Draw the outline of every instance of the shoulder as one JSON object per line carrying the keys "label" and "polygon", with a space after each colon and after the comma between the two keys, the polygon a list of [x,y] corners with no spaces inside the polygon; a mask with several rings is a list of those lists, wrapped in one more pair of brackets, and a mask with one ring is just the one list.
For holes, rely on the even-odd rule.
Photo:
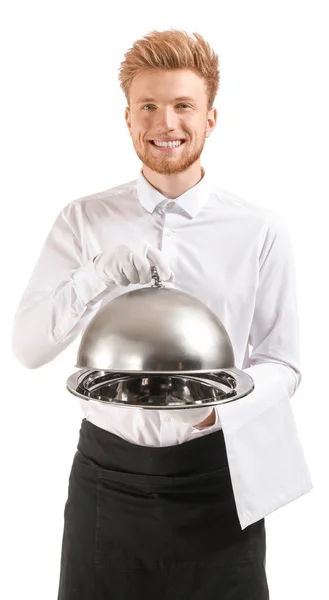
{"label": "shoulder", "polygon": [[61,217],[71,222],[81,218],[85,218],[89,215],[98,213],[102,215],[104,210],[116,205],[119,201],[121,206],[135,198],[135,192],[137,183],[137,179],[129,182],[104,190],[88,195],[80,197],[66,204],[61,211]]}
{"label": "shoulder", "polygon": [[239,218],[246,223],[254,223],[265,234],[269,232],[284,231],[286,228],[283,217],[274,210],[227,190],[215,183],[212,183],[211,187],[213,203],[217,208],[221,208],[225,207],[225,214],[235,218]]}
{"label": "shoulder", "polygon": [[135,180],[101,191],[100,191],[87,196],[81,197],[75,200],[71,203],[76,207],[86,208],[90,205],[94,206],[98,204],[115,202],[118,199],[129,197],[134,194],[135,190],[136,190],[137,180]]}
{"label": "shoulder", "polygon": [[274,210],[242,197],[215,184],[212,184],[212,199],[211,204],[215,209],[216,219],[223,220],[229,225],[234,224],[235,237],[246,240],[248,244],[256,244],[258,253],[261,265],[268,255],[277,253],[288,256],[292,251],[290,237],[284,218]]}
{"label": "shoulder", "polygon": [[226,189],[215,183],[212,183],[211,188],[213,199],[219,204],[226,207],[233,212],[242,214],[241,216],[250,217],[254,216],[254,217],[264,221],[268,219],[274,213],[269,209]]}

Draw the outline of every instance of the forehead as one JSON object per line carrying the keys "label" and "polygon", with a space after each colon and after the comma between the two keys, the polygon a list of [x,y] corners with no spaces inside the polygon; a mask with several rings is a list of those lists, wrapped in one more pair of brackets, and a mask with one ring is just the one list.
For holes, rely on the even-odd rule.
{"label": "forehead", "polygon": [[197,100],[207,98],[206,81],[201,75],[190,69],[172,69],[168,70],[160,69],[148,69],[139,74],[133,79],[130,90],[130,100],[134,103],[149,101],[167,102],[174,99],[181,98],[189,98]]}

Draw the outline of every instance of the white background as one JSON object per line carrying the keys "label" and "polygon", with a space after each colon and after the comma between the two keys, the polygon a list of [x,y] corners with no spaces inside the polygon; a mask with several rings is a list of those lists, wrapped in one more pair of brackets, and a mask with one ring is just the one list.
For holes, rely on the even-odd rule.
{"label": "white background", "polygon": [[291,236],[296,259],[303,369],[303,381],[293,400],[294,413],[315,486],[312,492],[267,517],[267,571],[272,600],[329,598],[327,571],[328,553],[328,359],[328,168],[329,104],[328,81],[328,20],[325,15],[326,1],[203,1],[197,4],[186,2],[120,2],[114,7],[110,1],[11,1],[3,4],[0,31],[2,67],[1,118],[1,278],[2,292],[1,463],[2,569],[0,596],[5,600],[56,600],[64,509],[69,473],[82,417],[77,400],[65,390],[66,379],[74,370],[78,340],[52,363],[33,371],[25,370],[11,354],[11,331],[13,315],[46,236],[58,212],[72,200],[135,179],[140,167],[124,122],[125,101],[117,80],[119,64],[135,40],[153,29],[179,28],[202,33],[220,56],[221,82],[216,104],[219,115],[218,124],[204,151],[203,165],[219,185],[245,199],[273,209],[284,218]]}

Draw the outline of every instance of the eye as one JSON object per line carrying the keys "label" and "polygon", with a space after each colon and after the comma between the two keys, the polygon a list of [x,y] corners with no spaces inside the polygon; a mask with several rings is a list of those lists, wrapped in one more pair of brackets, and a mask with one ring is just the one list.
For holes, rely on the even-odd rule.
{"label": "eye", "polygon": [[150,104],[148,104],[144,106],[143,105],[142,110],[144,110],[150,108],[154,108],[154,106]]}
{"label": "eye", "polygon": [[188,104],[184,103],[180,103],[180,104],[176,106],[180,107],[185,108],[190,108],[190,106]]}

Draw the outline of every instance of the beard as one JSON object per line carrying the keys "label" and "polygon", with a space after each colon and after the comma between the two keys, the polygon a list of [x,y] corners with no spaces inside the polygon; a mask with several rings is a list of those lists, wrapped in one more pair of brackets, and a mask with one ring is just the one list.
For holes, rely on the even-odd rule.
{"label": "beard", "polygon": [[[203,135],[198,139],[193,148],[189,148],[188,142],[184,143],[182,149],[177,151],[177,158],[175,155],[171,156],[162,155],[159,151],[159,156],[155,156],[155,154],[149,146],[150,142],[146,142],[145,148],[135,139],[133,139],[133,143],[136,154],[143,164],[158,174],[168,175],[180,173],[186,170],[200,158],[206,141],[206,130],[205,128]],[[181,154],[178,156],[178,152]]]}

